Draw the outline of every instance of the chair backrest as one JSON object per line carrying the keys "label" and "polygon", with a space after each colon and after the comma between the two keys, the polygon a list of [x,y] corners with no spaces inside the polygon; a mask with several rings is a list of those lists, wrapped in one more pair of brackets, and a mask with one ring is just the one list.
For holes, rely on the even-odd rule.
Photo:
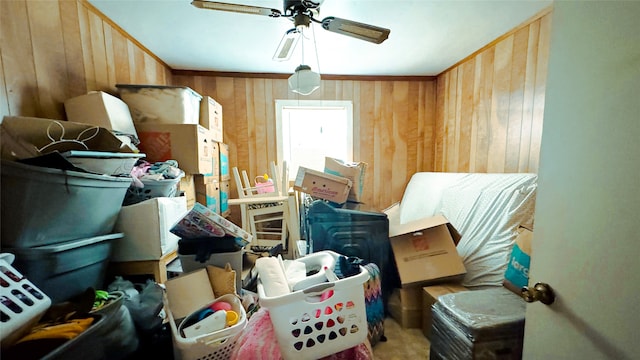
{"label": "chair backrest", "polygon": [[285,160],[281,166],[276,165],[276,164],[273,160],[270,164],[270,175],[275,192],[261,193],[257,190],[260,188],[254,185],[245,170],[239,171],[237,167],[232,168],[233,177],[237,187],[239,198],[267,197],[278,196],[288,196],[288,168]]}

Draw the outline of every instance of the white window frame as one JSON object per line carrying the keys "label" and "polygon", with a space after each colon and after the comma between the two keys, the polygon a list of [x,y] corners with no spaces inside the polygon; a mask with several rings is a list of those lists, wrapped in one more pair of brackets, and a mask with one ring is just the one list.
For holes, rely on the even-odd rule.
{"label": "white window frame", "polygon": [[[275,100],[276,116],[277,154],[277,163],[282,163],[284,157],[283,150],[283,124],[282,117],[283,109],[290,108],[301,108],[310,109],[317,108],[318,110],[327,109],[342,109],[346,112],[347,128],[347,144],[348,158],[342,160],[350,162],[353,158],[353,105],[352,101],[346,100],[337,100],[333,101],[321,100]],[[295,179],[296,176],[295,171],[290,171],[289,179]]]}

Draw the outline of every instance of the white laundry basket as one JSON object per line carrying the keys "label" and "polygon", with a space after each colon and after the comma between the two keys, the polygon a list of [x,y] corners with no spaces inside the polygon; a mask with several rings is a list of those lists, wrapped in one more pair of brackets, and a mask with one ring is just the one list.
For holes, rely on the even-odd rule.
{"label": "white laundry basket", "polygon": [[3,348],[9,347],[29,331],[31,327],[39,321],[42,316],[49,308],[51,304],[51,299],[14,268],[11,265],[15,257],[12,253],[1,253],[0,258],[0,311],[1,315],[0,324],[0,338]]}
{"label": "white laundry basket", "polygon": [[[257,288],[260,300],[260,305],[268,309],[282,355],[284,359],[317,359],[359,345],[367,339],[368,331],[363,284],[369,279],[369,272],[361,265],[359,274],[332,282],[325,282],[281,296],[267,297],[259,279]],[[333,290],[333,295],[323,301],[320,296],[328,290]]]}
{"label": "white laundry basket", "polygon": [[215,301],[225,301],[231,304],[234,311],[239,314],[239,318],[236,324],[221,330],[198,336],[192,337],[183,337],[179,329],[180,325],[176,323],[168,303],[167,296],[164,297],[165,308],[168,316],[172,334],[174,359],[179,360],[228,360],[234,349],[238,339],[247,324],[247,318],[246,313],[239,298],[233,294],[227,294],[217,298]]}

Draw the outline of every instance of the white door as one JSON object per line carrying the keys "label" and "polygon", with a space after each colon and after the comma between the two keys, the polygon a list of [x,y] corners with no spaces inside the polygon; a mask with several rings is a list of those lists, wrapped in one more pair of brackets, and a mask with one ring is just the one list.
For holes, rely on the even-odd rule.
{"label": "white door", "polygon": [[556,292],[556,301],[548,306],[539,302],[527,304],[524,351],[524,359],[640,359],[640,25],[640,1],[559,1],[554,4],[543,135],[542,140],[530,283],[547,282]]}

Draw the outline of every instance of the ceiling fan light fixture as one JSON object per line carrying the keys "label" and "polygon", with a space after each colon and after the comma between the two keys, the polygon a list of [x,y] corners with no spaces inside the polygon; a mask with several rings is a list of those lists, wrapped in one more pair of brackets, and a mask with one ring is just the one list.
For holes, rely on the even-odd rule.
{"label": "ceiling fan light fixture", "polygon": [[289,89],[293,92],[303,95],[308,95],[310,94],[320,87],[321,79],[320,74],[312,71],[308,65],[301,65],[296,68],[294,73],[288,78]]}
{"label": "ceiling fan light fixture", "polygon": [[275,52],[272,59],[276,61],[285,61],[290,59],[293,52],[299,40],[301,34],[298,29],[292,29],[287,31],[281,40],[278,47]]}

